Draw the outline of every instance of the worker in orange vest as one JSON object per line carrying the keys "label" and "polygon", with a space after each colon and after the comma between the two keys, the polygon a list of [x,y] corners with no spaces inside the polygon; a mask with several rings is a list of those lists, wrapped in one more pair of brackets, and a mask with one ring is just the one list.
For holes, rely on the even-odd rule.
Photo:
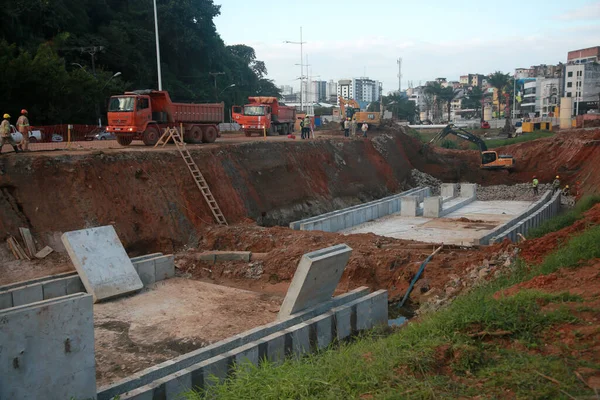
{"label": "worker in orange vest", "polygon": [[22,140],[20,144],[21,151],[28,151],[29,141],[29,137],[31,130],[28,118],[28,112],[25,108],[21,110],[21,115],[18,119],[16,125],[17,130],[22,134]]}

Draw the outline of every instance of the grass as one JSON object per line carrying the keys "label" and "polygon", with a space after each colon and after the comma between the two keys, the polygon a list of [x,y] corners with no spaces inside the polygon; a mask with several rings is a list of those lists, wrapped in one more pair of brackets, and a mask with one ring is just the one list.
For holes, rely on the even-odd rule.
{"label": "grass", "polygon": [[[578,265],[582,260],[600,257],[600,226],[596,226],[571,239],[561,248],[551,254],[539,266],[528,266],[521,262],[514,263],[512,271],[483,286],[476,287],[468,293],[457,298],[450,306],[439,312],[424,316],[420,321],[388,335],[376,331],[351,343],[343,343],[320,354],[308,356],[299,360],[288,360],[278,366],[265,363],[258,366],[238,366],[234,377],[201,393],[186,393],[188,399],[218,398],[223,399],[337,399],[362,398],[391,399],[447,399],[480,396],[487,399],[511,397],[563,399],[592,394],[577,378],[574,371],[586,362],[578,359],[543,355],[537,350],[545,343],[542,339],[544,332],[558,324],[577,322],[577,318],[564,303],[582,302],[582,298],[566,293],[550,294],[532,290],[522,290],[512,297],[493,296],[498,292],[543,273],[553,272],[561,267]],[[498,340],[484,340],[472,334],[482,332],[506,332],[505,338]],[[543,306],[551,303],[559,304],[550,311]]]}
{"label": "grass", "polygon": [[557,231],[569,226],[570,226],[578,220],[582,219],[584,213],[600,202],[600,195],[592,195],[582,198],[573,209],[559,215],[544,222],[537,228],[531,230],[527,236],[530,238],[538,238],[544,236],[549,233]]}
{"label": "grass", "polygon": [[[549,131],[536,131],[535,133],[531,133],[525,134],[521,136],[513,138],[506,138],[486,140],[485,142],[488,148],[491,149],[514,144],[526,142],[543,138],[550,137],[554,135],[554,133]],[[479,149],[474,145],[470,147],[473,149]]]}

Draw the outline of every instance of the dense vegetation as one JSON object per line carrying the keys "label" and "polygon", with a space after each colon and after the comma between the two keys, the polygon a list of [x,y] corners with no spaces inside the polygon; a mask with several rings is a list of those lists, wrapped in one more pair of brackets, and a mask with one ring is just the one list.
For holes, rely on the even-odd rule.
{"label": "dense vegetation", "polygon": [[[157,88],[157,82],[153,8],[151,0],[0,0],[4,17],[1,25],[0,56],[0,112],[16,116],[21,108],[28,108],[34,124],[71,123],[94,123],[98,114],[104,115],[107,97],[125,90]],[[220,7],[211,0],[157,0],[163,76],[163,88],[170,91],[172,98],[177,101],[204,102],[225,101],[227,105],[242,103],[248,95],[275,95],[279,92],[271,80],[266,79],[267,70],[264,63],[257,60],[253,48],[243,45],[226,46],[216,30],[213,20],[220,12]],[[217,91],[210,72],[224,72],[217,76]],[[92,64],[92,49],[96,47],[95,62],[95,76]],[[221,93],[222,89],[232,84],[236,86]],[[110,79],[117,71],[122,74],[114,79]]]}

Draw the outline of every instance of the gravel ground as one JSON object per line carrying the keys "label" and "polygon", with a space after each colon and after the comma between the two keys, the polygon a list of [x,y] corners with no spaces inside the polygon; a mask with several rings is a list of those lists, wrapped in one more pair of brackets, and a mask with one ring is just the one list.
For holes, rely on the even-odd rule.
{"label": "gravel ground", "polygon": [[496,200],[519,201],[532,201],[536,200],[547,190],[551,190],[551,184],[539,184],[539,195],[535,196],[530,183],[524,183],[522,184],[517,184],[509,186],[505,185],[489,186],[479,186],[477,192],[477,199],[484,201]]}

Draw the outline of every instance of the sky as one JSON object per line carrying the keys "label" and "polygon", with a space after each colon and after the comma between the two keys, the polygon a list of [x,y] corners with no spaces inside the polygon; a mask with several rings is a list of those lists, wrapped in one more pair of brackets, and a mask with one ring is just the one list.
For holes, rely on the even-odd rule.
{"label": "sky", "polygon": [[265,61],[269,77],[279,85],[299,86],[300,65],[300,45],[284,44],[284,40],[300,42],[300,26],[303,31],[304,50],[313,80],[336,80],[363,76],[382,81],[385,93],[398,89],[398,57],[403,59],[402,86],[404,90],[410,81],[416,86],[439,77],[455,80],[467,73],[488,74],[497,70],[512,74],[515,68],[541,64],[553,64],[566,61],[568,51],[600,45],[600,1],[578,0],[534,0],[516,1],[512,0],[484,1],[461,0],[452,2],[433,0],[408,1],[404,0],[380,0],[375,2],[351,0],[334,1],[316,0],[293,1],[289,0],[254,1],[244,0],[214,0],[214,4],[221,4],[221,14],[215,21],[218,31],[226,44],[246,44],[256,49],[257,59]]}

